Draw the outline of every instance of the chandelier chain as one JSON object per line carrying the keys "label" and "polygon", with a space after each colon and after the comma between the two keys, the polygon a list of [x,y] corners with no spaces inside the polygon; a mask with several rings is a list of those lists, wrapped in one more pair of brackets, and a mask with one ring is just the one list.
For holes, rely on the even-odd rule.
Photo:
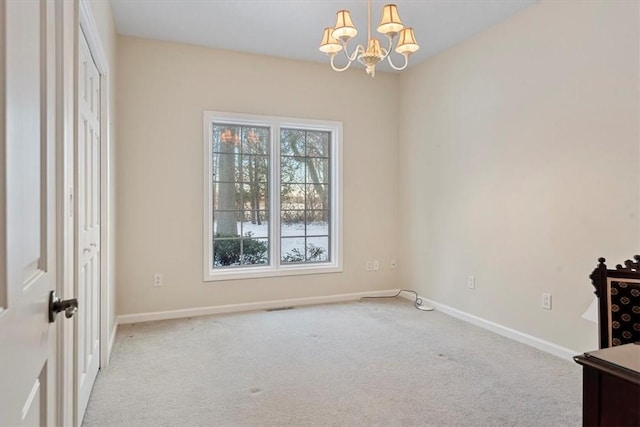
{"label": "chandelier chain", "polygon": [[368,27],[368,31],[367,46],[371,38],[371,0],[368,0],[368,17],[367,21]]}

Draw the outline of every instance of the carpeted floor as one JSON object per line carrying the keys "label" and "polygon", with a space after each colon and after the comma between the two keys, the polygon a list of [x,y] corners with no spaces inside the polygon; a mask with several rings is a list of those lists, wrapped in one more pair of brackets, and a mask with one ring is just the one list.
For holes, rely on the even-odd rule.
{"label": "carpeted floor", "polygon": [[99,373],[84,420],[84,426],[531,426],[564,426],[581,424],[581,371],[579,366],[437,312],[420,312],[408,300],[380,300],[302,307],[284,311],[265,311],[126,325],[119,328],[110,366]]}

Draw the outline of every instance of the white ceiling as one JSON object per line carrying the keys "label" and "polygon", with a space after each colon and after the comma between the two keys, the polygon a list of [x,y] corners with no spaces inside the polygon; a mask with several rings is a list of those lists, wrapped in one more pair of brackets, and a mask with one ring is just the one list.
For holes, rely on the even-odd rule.
{"label": "white ceiling", "polygon": [[[323,28],[334,25],[336,10],[349,9],[359,33],[355,41],[362,44],[366,42],[367,20],[367,5],[365,0],[111,0],[118,33],[146,38],[178,42],[244,52],[255,53],[294,59],[328,63],[328,58],[318,50]],[[404,25],[413,27],[421,49],[411,57],[411,64],[414,65],[505,19],[536,2],[538,0],[395,0]],[[372,0],[372,36],[377,26],[383,5],[394,0]],[[377,69],[384,71],[391,71],[386,65]]]}

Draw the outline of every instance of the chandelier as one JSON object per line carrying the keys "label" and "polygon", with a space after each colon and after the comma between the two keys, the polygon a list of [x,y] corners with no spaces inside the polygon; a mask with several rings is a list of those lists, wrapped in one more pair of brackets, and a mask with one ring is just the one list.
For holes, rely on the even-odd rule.
{"label": "chandelier", "polygon": [[[357,35],[357,30],[352,22],[350,12],[346,10],[337,11],[337,18],[335,26],[325,28],[319,50],[329,56],[332,69],[339,72],[346,70],[356,60],[365,66],[367,74],[374,78],[376,65],[386,59],[392,68],[399,71],[407,67],[410,55],[418,50],[419,46],[416,41],[413,28],[404,26],[399,17],[396,4],[388,4],[383,7],[382,16],[377,31],[388,38],[388,48],[381,47],[379,39],[371,37],[371,0],[368,0],[368,38],[366,50],[363,45],[358,45],[351,54],[348,50],[348,41]],[[390,56],[395,37],[399,36],[394,51],[404,57],[404,65],[396,66],[392,61]],[[340,51],[344,52],[348,62],[343,68],[336,67],[334,60],[336,56]]]}

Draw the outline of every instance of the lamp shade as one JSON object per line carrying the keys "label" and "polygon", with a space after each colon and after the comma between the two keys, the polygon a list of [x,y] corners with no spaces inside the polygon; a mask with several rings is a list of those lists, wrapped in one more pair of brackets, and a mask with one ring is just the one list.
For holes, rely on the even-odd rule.
{"label": "lamp shade", "polygon": [[413,28],[409,27],[406,27],[401,30],[399,37],[397,46],[395,50],[398,54],[402,54],[407,55],[411,54],[415,52],[420,48],[416,41],[414,33]]}
{"label": "lamp shade", "polygon": [[400,32],[404,28],[399,16],[396,4],[388,4],[384,6],[380,23],[377,29],[378,32],[389,36],[393,36]]}
{"label": "lamp shade", "polygon": [[586,320],[596,323],[598,323],[598,298],[594,296],[593,300],[589,306],[582,315],[581,317]]}
{"label": "lamp shade", "polygon": [[319,49],[322,52],[331,55],[340,52],[343,48],[341,44],[331,35],[334,28],[328,27],[324,29],[322,40]]}
{"label": "lamp shade", "polygon": [[366,51],[366,55],[368,56],[381,58],[385,56],[383,54],[381,49],[379,40],[375,38],[369,40],[368,46]]}
{"label": "lamp shade", "polygon": [[336,24],[331,35],[335,39],[341,39],[346,41],[353,37],[357,36],[357,30],[353,24],[350,14],[349,10],[339,10],[337,14]]}

